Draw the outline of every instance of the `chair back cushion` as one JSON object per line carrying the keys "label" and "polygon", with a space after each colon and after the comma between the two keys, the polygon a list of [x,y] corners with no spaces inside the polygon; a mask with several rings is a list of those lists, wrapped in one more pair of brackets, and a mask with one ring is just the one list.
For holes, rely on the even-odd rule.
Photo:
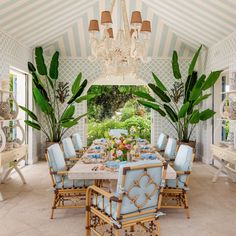
{"label": "chair back cushion", "polygon": [[[192,157],[193,152],[193,148],[187,145],[181,145],[177,153],[174,163],[174,169],[177,171],[191,171],[192,169],[193,158]],[[180,177],[179,175],[179,180],[182,184],[186,181],[187,175],[181,175]]]}
{"label": "chair back cushion", "polygon": [[166,145],[167,139],[167,135],[163,133],[162,132],[159,136],[157,143],[157,148],[161,150],[164,150]]}
{"label": "chair back cushion", "polygon": [[81,137],[79,133],[76,133],[72,135],[72,140],[75,150],[82,150],[83,149],[83,145]]}
{"label": "chair back cushion", "polygon": [[[66,170],[66,165],[63,153],[59,145],[60,144],[53,144],[47,149],[48,151],[48,161],[49,165],[53,171],[61,171]],[[56,182],[60,182],[61,180],[61,176],[57,175],[53,175],[55,176],[55,180]]]}
{"label": "chair back cushion", "polygon": [[63,148],[65,156],[65,158],[77,157],[76,156],[76,152],[74,146],[70,137],[66,137],[68,138],[65,138],[62,140]]}
{"label": "chair back cushion", "polygon": [[[161,183],[162,179],[162,164],[160,160],[146,160],[134,163],[129,163],[121,164],[119,170],[117,189],[117,194],[124,197],[123,198],[120,211],[121,215],[143,210],[147,208],[156,208],[158,203],[159,195],[159,187]],[[150,168],[145,168],[146,164],[154,166]],[[133,168],[138,167],[138,169],[133,169],[127,170],[127,168]],[[155,166],[158,164],[159,166]]]}
{"label": "chair back cushion", "polygon": [[122,134],[127,135],[128,135],[128,130],[122,129],[112,129],[109,131],[109,135],[112,136],[117,137],[115,138],[120,138],[122,135]]}
{"label": "chair back cushion", "polygon": [[175,156],[176,152],[176,148],[177,144],[176,139],[172,138],[169,138],[167,142],[167,144],[165,150],[164,155],[166,159],[173,159]]}

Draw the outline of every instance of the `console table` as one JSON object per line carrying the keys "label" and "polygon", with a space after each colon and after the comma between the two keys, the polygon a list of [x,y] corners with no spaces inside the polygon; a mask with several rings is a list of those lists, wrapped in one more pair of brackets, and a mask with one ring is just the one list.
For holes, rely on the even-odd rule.
{"label": "console table", "polygon": [[[21,179],[24,185],[26,182],[23,175],[22,175],[21,171],[18,167],[19,162],[23,160],[25,160],[27,153],[27,145],[23,145],[18,148],[15,148],[9,151],[5,151],[0,153],[0,167],[8,167],[8,169],[6,173],[4,175],[2,179],[1,183],[4,183],[7,179],[11,172],[14,170],[17,172]],[[0,201],[4,199],[3,198],[1,192],[0,193]]]}
{"label": "console table", "polygon": [[216,145],[211,145],[212,158],[218,161],[221,166],[214,176],[212,180],[212,182],[216,182],[217,179],[220,174],[220,173],[224,171],[227,175],[232,181],[232,182],[236,182],[236,168],[235,170],[236,164],[236,151],[232,150],[231,150],[227,147],[223,147]]}

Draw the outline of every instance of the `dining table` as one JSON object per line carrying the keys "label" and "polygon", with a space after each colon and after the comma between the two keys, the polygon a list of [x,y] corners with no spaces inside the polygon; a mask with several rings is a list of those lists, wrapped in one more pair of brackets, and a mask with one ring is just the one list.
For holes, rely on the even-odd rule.
{"label": "dining table", "polygon": [[[73,166],[69,171],[68,174],[68,178],[72,180],[85,180],[83,179],[99,181],[100,180],[106,180],[110,181],[110,188],[113,192],[114,191],[118,179],[119,169],[120,168],[107,168],[106,165],[107,160],[107,156],[104,153],[104,151],[106,144],[100,143],[98,141],[94,141],[94,142],[84,153],[80,159]],[[167,168],[166,179],[176,179],[176,172],[172,167],[172,166],[168,164]],[[156,154],[157,159],[164,161],[163,157],[159,152],[155,151],[155,156]],[[143,160],[139,158],[135,158],[132,160],[136,162],[141,160]],[[88,156],[94,154],[95,158],[90,158],[88,161]],[[101,152],[103,157],[104,158],[96,158],[96,155],[101,155]],[[100,144],[101,150],[97,150],[93,147],[98,147]],[[140,146],[142,147],[142,143]]]}

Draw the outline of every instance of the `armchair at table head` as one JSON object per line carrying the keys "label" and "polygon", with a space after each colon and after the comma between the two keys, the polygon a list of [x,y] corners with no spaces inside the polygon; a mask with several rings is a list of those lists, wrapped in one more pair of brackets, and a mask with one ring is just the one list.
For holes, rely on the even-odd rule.
{"label": "armchair at table head", "polygon": [[81,137],[82,136],[78,133],[76,133],[71,136],[74,147],[76,151],[84,150],[83,149],[83,143]]}
{"label": "armchair at table head", "polygon": [[[52,210],[51,218],[53,218],[54,209],[59,208],[79,208],[85,205],[80,205],[78,200],[81,200],[82,196],[84,198],[86,192],[87,186],[93,185],[93,181],[87,180],[70,180],[68,177],[68,168],[66,164],[64,155],[59,144],[55,144],[50,146],[47,150],[46,156],[46,160],[48,161],[50,175],[51,175],[52,182],[54,189],[54,194],[55,194],[53,203]],[[66,200],[71,200],[72,204],[65,204]]]}
{"label": "armchair at table head", "polygon": [[168,135],[167,135],[163,133],[162,132],[159,136],[158,140],[157,141],[157,145],[156,146],[159,151],[164,151],[165,150],[166,142],[167,144]]}
{"label": "armchair at table head", "polygon": [[[92,186],[88,188],[86,199],[87,236],[91,230],[96,231],[99,233],[105,233],[99,231],[95,221],[95,230],[94,227],[94,219],[99,219],[114,228],[116,235],[119,235],[119,229],[133,226],[133,229],[136,225],[140,225],[149,230],[157,230],[159,233],[159,222],[157,222],[157,227],[155,227],[155,222],[162,213],[158,211],[160,210],[163,188],[165,184],[166,164],[163,172],[163,163],[158,160],[154,160],[150,161],[141,161],[137,163],[133,163],[121,164],[119,170],[117,188],[116,192],[112,194],[106,192],[98,187]],[[93,195],[93,203],[91,203],[91,195]],[[93,209],[97,209],[99,212],[95,213]],[[144,222],[148,223],[146,227]],[[102,215],[106,217],[101,217]]]}
{"label": "armchair at table head", "polygon": [[122,129],[110,129],[109,134],[111,136],[113,136],[117,138],[120,138],[123,134],[127,136],[128,134],[128,130]]}
{"label": "armchair at table head", "polygon": [[175,158],[176,153],[177,143],[176,139],[172,138],[168,138],[167,144],[165,149],[164,156],[166,160],[174,160]]}

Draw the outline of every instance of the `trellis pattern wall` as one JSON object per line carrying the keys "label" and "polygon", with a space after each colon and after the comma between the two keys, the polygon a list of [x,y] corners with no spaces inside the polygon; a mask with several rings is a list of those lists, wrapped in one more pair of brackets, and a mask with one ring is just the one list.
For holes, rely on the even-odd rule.
{"label": "trellis pattern wall", "polygon": [[[61,58],[60,60],[59,79],[69,83],[70,87],[80,71],[83,75],[83,79],[87,79],[90,84],[94,83],[102,73],[102,68],[99,63],[90,62],[88,59],[76,58],[78,59],[70,58]],[[144,81],[148,83],[153,82],[151,72],[156,73],[161,80],[169,87],[172,85],[174,78],[172,74],[171,58],[161,59],[152,59],[151,63],[141,65],[138,72],[138,77]],[[172,136],[175,132],[169,123],[162,117],[157,113],[153,112],[152,122],[153,120],[152,131],[153,135],[152,136],[153,140],[157,140],[158,135],[162,132],[166,133]],[[79,125],[74,127],[67,132],[66,136],[68,136],[75,132],[79,132],[84,139],[85,144],[87,140],[87,135],[86,118],[82,119],[79,124]],[[190,62],[189,58],[183,59],[182,57],[179,61],[182,74],[183,78],[187,78],[187,69]],[[87,108],[86,104],[81,104],[77,106],[77,115],[82,115],[80,114],[86,113]],[[42,136],[42,143],[44,143],[45,136]],[[44,149],[42,147],[42,152]],[[46,59],[49,61],[49,58]],[[194,136],[195,139],[195,133]]]}
{"label": "trellis pattern wall", "polygon": [[23,71],[28,71],[27,66],[27,62],[31,60],[32,56],[32,50],[29,48],[23,45],[5,33],[0,31],[0,81],[4,78],[8,78],[10,66],[16,67],[17,68]]}
{"label": "trellis pattern wall", "polygon": [[[236,32],[234,32],[223,40],[216,44],[208,50],[206,69],[206,73],[208,73],[213,70],[220,70],[229,69],[229,73],[233,72],[231,71],[236,71]],[[202,126],[200,130],[201,130],[201,134],[200,135],[202,142],[202,149],[203,147],[202,158],[203,162],[207,163],[211,163],[211,159],[210,146],[212,143],[212,125],[211,121],[207,121]],[[212,107],[212,98],[207,100],[204,104],[205,107]]]}

